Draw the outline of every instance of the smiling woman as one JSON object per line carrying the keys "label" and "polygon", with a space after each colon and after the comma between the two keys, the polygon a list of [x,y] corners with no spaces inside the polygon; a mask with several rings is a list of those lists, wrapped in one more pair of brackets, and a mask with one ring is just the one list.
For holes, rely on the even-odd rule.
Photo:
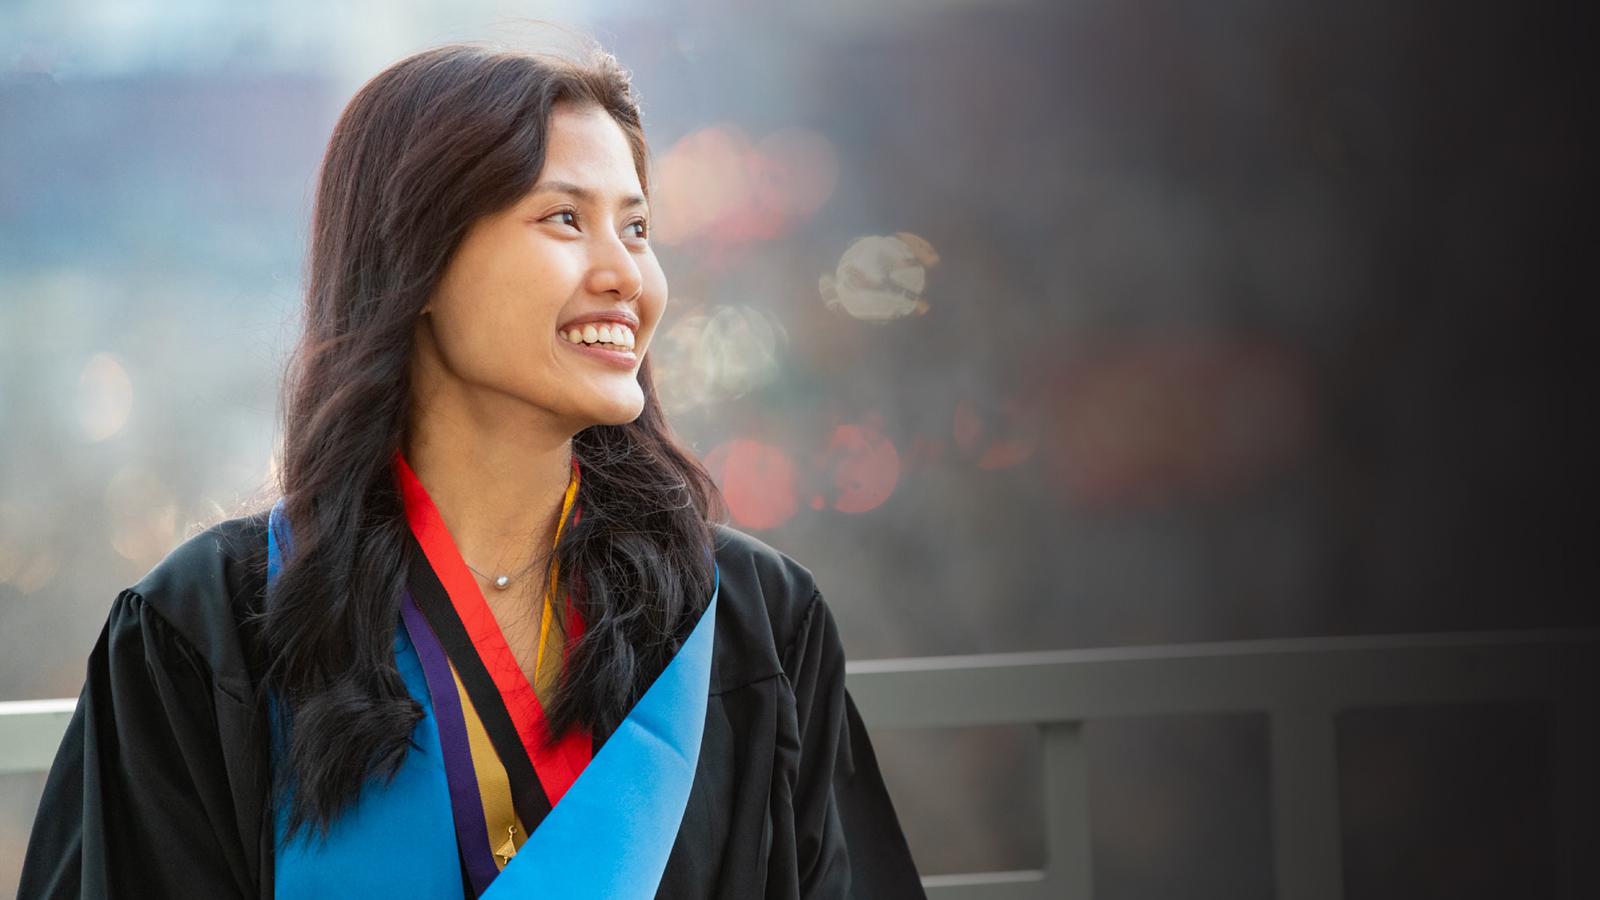
{"label": "smiling woman", "polygon": [[[600,106],[564,101],[553,106],[540,179],[525,196],[504,210],[478,219],[468,230],[422,313],[431,316],[431,327],[418,329],[416,376],[428,416],[456,419],[486,388],[514,403],[538,408],[550,419],[540,427],[551,434],[570,435],[593,423],[624,424],[639,418],[645,402],[636,372],[667,304],[667,280],[647,240],[646,201],[629,139],[622,126]],[[612,329],[627,330],[629,348]]]}
{"label": "smiling woman", "polygon": [[923,891],[844,678],[843,647],[817,582],[805,565],[729,525],[716,486],[663,420],[647,352],[668,304],[668,283],[650,247],[647,150],[628,76],[607,53],[573,61],[457,43],[400,60],[360,89],[337,123],[319,174],[303,330],[285,379],[281,500],[189,539],[114,602],[39,808],[23,871],[20,897],[556,896],[578,898],[921,897]]}

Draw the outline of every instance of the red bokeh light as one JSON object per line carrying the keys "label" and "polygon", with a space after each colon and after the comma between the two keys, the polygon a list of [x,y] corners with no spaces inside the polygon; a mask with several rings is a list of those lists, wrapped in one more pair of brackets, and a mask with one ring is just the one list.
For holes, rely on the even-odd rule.
{"label": "red bokeh light", "polygon": [[791,458],[781,448],[750,439],[738,438],[720,444],[705,457],[705,465],[722,490],[732,518],[741,528],[768,529],[778,527],[793,517],[797,509],[796,470]]}
{"label": "red bokeh light", "polygon": [[833,494],[832,506],[837,511],[854,514],[865,513],[883,504],[892,494],[898,482],[900,473],[900,455],[894,443],[876,428],[867,424],[845,424],[835,427],[822,458],[821,471],[831,475]]}

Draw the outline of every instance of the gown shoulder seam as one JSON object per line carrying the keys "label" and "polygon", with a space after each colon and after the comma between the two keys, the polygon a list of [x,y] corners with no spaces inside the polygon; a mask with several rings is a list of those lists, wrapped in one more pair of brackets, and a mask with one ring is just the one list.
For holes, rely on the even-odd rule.
{"label": "gown shoulder seam", "polygon": [[194,662],[196,669],[203,673],[209,685],[233,701],[242,705],[248,702],[236,690],[227,683],[227,679],[219,677],[195,643],[191,640],[144,594],[132,588],[123,588],[120,599],[134,600],[140,605],[172,642],[179,645]]}
{"label": "gown shoulder seam", "polygon": [[798,625],[780,650],[779,657],[780,661],[786,661],[795,644],[805,635],[810,626],[811,619],[815,612],[821,599],[821,590],[814,585],[811,595],[807,602],[806,607],[799,620]]}

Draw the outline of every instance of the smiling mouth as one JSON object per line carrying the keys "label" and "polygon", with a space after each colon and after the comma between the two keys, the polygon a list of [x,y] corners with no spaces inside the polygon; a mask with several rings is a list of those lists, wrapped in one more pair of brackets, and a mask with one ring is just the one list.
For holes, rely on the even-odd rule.
{"label": "smiling mouth", "polygon": [[602,350],[617,353],[634,354],[634,347],[629,345],[603,341],[588,342],[584,341],[573,341],[565,337],[560,337],[562,342],[578,348]]}
{"label": "smiling mouth", "polygon": [[636,331],[626,326],[603,323],[598,329],[591,325],[556,330],[558,337],[565,342],[579,346],[599,347],[616,351],[632,351],[636,341]]}
{"label": "smiling mouth", "polygon": [[596,361],[622,369],[632,370],[639,362],[639,358],[633,348],[602,342],[587,343],[570,341],[564,337],[558,337],[559,341],[575,351]]}

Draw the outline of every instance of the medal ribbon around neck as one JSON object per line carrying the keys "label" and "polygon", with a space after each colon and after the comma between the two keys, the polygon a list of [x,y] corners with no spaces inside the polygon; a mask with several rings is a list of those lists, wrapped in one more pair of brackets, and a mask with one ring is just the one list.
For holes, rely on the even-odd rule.
{"label": "medal ribbon around neck", "polygon": [[[498,689],[552,806],[557,803],[592,758],[592,737],[582,728],[572,728],[553,746],[546,746],[547,727],[544,712],[533,685],[521,669],[471,570],[467,567],[435,504],[398,449],[394,457],[394,467],[411,529]],[[554,589],[560,574],[553,565],[551,585],[546,595],[535,668],[537,677],[542,673],[542,651],[548,639]],[[568,510],[579,516],[582,510],[573,510],[580,471],[574,457],[572,479],[569,483],[557,532],[558,541]],[[563,605],[570,617],[572,641],[582,635],[583,621],[570,602]]]}

